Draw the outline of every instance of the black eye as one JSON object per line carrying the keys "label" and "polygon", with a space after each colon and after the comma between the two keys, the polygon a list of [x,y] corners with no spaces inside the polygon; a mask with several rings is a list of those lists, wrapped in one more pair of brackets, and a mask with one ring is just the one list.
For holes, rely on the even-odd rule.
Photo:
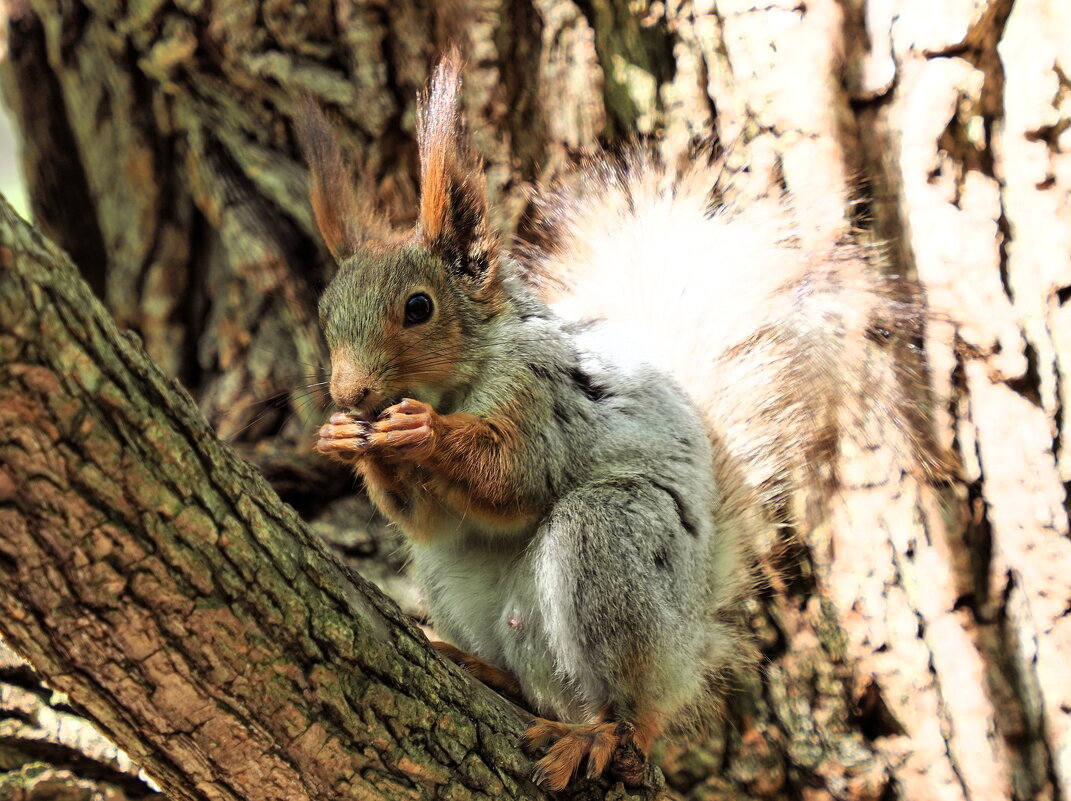
{"label": "black eye", "polygon": [[419,292],[409,297],[405,304],[404,325],[409,326],[416,325],[427,321],[430,317],[432,312],[433,306],[431,298],[425,293]]}

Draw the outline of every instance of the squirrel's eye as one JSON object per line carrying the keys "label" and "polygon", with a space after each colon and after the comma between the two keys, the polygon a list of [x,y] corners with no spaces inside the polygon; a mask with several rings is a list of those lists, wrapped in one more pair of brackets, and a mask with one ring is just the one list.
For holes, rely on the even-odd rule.
{"label": "squirrel's eye", "polygon": [[432,312],[433,306],[431,299],[426,293],[420,292],[409,297],[405,303],[404,324],[410,326],[426,322],[430,317]]}

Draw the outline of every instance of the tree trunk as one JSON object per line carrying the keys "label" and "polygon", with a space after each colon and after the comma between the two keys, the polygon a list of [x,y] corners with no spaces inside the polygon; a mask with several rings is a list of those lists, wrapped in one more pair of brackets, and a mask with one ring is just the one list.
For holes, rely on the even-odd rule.
{"label": "tree trunk", "polygon": [[[766,4],[672,0],[647,7],[618,0],[486,0],[378,3],[359,0],[125,4],[86,0],[26,0],[11,4],[8,57],[1,79],[22,131],[24,165],[38,225],[68,251],[121,327],[139,333],[151,358],[189,388],[213,427],[265,468],[299,510],[314,516],[350,489],[348,480],[305,455],[321,413],[324,349],[316,329],[315,298],[332,269],[314,231],[290,124],[298,97],[307,93],[330,109],[340,136],[399,219],[412,217],[415,194],[414,101],[438,53],[455,40],[466,54],[465,114],[487,163],[492,205],[503,229],[523,231],[526,186],[555,172],[570,152],[640,133],[678,142],[710,135],[729,149],[728,165],[756,195],[784,185],[819,229],[849,217],[887,245],[891,270],[919,277],[936,312],[924,345],[936,394],[933,416],[938,438],[960,461],[959,476],[937,491],[911,476],[887,475],[880,454],[844,454],[847,485],[824,524],[805,533],[797,567],[755,606],[755,627],[769,662],[730,697],[727,723],[698,746],[673,745],[661,755],[671,790],[687,798],[1046,799],[1071,795],[1071,556],[1065,486],[1071,476],[1063,409],[1071,349],[1071,17],[1065,0],[982,0],[960,4],[827,0]],[[145,586],[126,612],[160,615],[158,625],[182,625],[189,613],[165,611],[203,591],[194,578],[217,575],[207,560],[170,595]],[[167,784],[168,761],[154,762],[151,738],[105,704],[73,696]],[[48,470],[77,474],[52,432],[91,418],[75,404],[34,437]],[[42,564],[43,576],[78,570],[111,563],[90,550],[92,539]],[[119,656],[100,653],[101,670],[84,672],[103,697],[115,696]],[[289,725],[263,710],[236,705],[226,721],[257,713],[255,731],[277,735]],[[184,661],[183,679],[234,688],[215,668]],[[117,469],[137,474],[146,455],[144,430]],[[188,541],[171,558],[199,564],[217,551]],[[104,600],[51,611],[85,623]],[[320,725],[364,737],[334,711]],[[231,593],[210,607],[221,615],[239,614]],[[291,656],[304,677],[313,664],[300,648]],[[32,661],[58,685],[42,651]],[[479,793],[451,772],[444,784]],[[160,654],[191,658],[171,640]],[[398,617],[376,602],[392,633]],[[246,502],[268,504],[259,485]],[[300,527],[280,516],[293,538]]]}

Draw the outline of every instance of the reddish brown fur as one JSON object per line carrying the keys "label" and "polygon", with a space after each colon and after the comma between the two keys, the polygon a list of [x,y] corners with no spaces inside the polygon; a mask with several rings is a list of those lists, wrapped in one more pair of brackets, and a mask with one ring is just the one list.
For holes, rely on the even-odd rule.
{"label": "reddish brown fur", "polygon": [[613,731],[608,730],[605,723],[594,732],[591,740],[587,757],[587,768],[586,773],[589,778],[601,776],[609,763],[618,744],[618,739]]}
{"label": "reddish brown fur", "polygon": [[439,641],[433,641],[432,645],[441,655],[458,665],[475,678],[523,708],[526,704],[520,684],[513,675],[476,656],[468,653],[450,644]]}
{"label": "reddish brown fur", "polygon": [[422,383],[433,386],[447,384],[455,373],[459,362],[466,358],[465,345],[459,327],[436,326],[434,336],[435,359],[429,361],[426,344],[427,332],[419,328],[408,329],[399,326],[388,330],[384,345],[392,364],[397,365],[396,370],[400,375],[419,375]]}
{"label": "reddish brown fur", "polygon": [[500,528],[520,528],[532,522],[540,512],[517,502],[507,481],[520,439],[516,423],[506,415],[493,416],[490,420],[464,413],[439,415],[428,404],[408,399],[387,410],[382,419],[373,423],[355,422],[341,414],[321,429],[319,451],[353,464],[362,475],[372,499],[392,518],[403,525],[412,538],[426,542],[444,527],[450,515],[484,520]]}
{"label": "reddish brown fur", "polygon": [[446,261],[479,278],[486,287],[495,273],[498,240],[489,225],[486,197],[486,183],[480,159],[473,150],[463,125],[459,107],[461,56],[455,47],[446,55],[434,73],[429,89],[418,109],[418,141],[421,165],[421,197],[418,229],[420,241],[430,250],[444,257]]}
{"label": "reddish brown fur", "polygon": [[661,735],[665,728],[664,716],[660,710],[650,707],[636,715],[632,723],[634,727],[633,740],[644,754],[648,754],[656,739]]}
{"label": "reddish brown fur", "polygon": [[426,449],[405,455],[427,471],[430,482],[424,484],[424,490],[436,496],[439,506],[444,506],[464,517],[478,517],[499,527],[520,527],[532,521],[536,511],[516,504],[507,480],[519,441],[515,423],[505,415],[487,419],[463,413],[438,416],[429,406],[430,427],[434,434]]}
{"label": "reddish brown fur", "polygon": [[480,499],[495,505],[507,504],[511,501],[512,488],[506,479],[511,474],[520,444],[520,437],[516,422],[505,413],[487,418],[464,413],[455,413],[439,417],[441,443],[438,448],[425,459],[427,465],[458,481],[463,481],[470,485],[470,491],[477,488]]}
{"label": "reddish brown fur", "polygon": [[421,173],[420,226],[425,241],[430,243],[438,240],[447,226],[447,219],[450,212],[449,185],[460,177],[464,180],[464,170],[459,162],[458,134],[460,125],[458,106],[461,65],[460,55],[456,48],[450,50],[440,63],[418,111],[418,137]]}
{"label": "reddish brown fur", "polygon": [[[652,744],[663,729],[662,715],[654,709],[650,709],[627,721],[606,720],[606,714],[596,716],[596,722],[588,724],[569,724],[536,717],[522,736],[523,746],[530,749],[549,746],[547,753],[537,762],[536,781],[553,792],[566,788],[586,758],[587,764],[585,774],[590,778],[599,777],[610,764],[618,750],[633,742],[645,758],[649,754]],[[642,775],[619,776],[629,784],[642,782]],[[625,759],[626,767],[635,768]]]}

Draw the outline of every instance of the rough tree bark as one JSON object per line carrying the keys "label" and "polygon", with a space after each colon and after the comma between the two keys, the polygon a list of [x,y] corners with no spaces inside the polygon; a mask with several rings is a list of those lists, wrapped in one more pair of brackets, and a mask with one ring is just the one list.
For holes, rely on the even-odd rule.
{"label": "rough tree bark", "polygon": [[[412,214],[414,191],[413,103],[432,62],[448,41],[460,42],[468,57],[465,110],[490,171],[493,206],[504,228],[523,228],[524,186],[575,150],[640,132],[679,141],[711,135],[731,149],[730,164],[757,193],[779,185],[796,194],[817,228],[852,218],[889,244],[890,268],[920,278],[938,314],[925,344],[937,393],[934,428],[963,465],[960,477],[939,493],[908,476],[883,475],[881,454],[844,454],[850,482],[826,524],[808,533],[794,578],[755,606],[755,626],[769,661],[731,697],[729,722],[699,747],[673,746],[663,756],[672,791],[690,798],[1048,799],[1071,795],[1071,550],[1065,495],[1071,471],[1065,414],[1071,347],[1071,10],[1065,0],[998,0],[929,4],[898,0],[824,0],[763,3],[671,0],[646,5],[614,0],[489,0],[381,3],[368,0],[121,4],[99,0],[21,0],[10,4],[9,58],[0,76],[22,131],[24,163],[39,226],[68,250],[121,326],[140,333],[152,358],[191,389],[213,426],[268,468],[298,508],[312,515],[349,490],[348,482],[304,457],[309,428],[321,415],[293,364],[323,365],[313,303],[331,268],[315,237],[288,120],[298,94],[311,93],[335,114],[338,131],[401,220]],[[283,393],[277,407],[256,402]]]}
{"label": "rough tree bark", "polygon": [[285,799],[541,797],[528,778],[531,766],[514,747],[523,720],[500,699],[441,662],[420,632],[377,589],[342,569],[254,470],[216,439],[189,396],[148,361],[136,338],[120,333],[64,256],[31,232],[5,203],[0,206],[0,530],[0,615],[4,637],[109,731],[175,799]]}

